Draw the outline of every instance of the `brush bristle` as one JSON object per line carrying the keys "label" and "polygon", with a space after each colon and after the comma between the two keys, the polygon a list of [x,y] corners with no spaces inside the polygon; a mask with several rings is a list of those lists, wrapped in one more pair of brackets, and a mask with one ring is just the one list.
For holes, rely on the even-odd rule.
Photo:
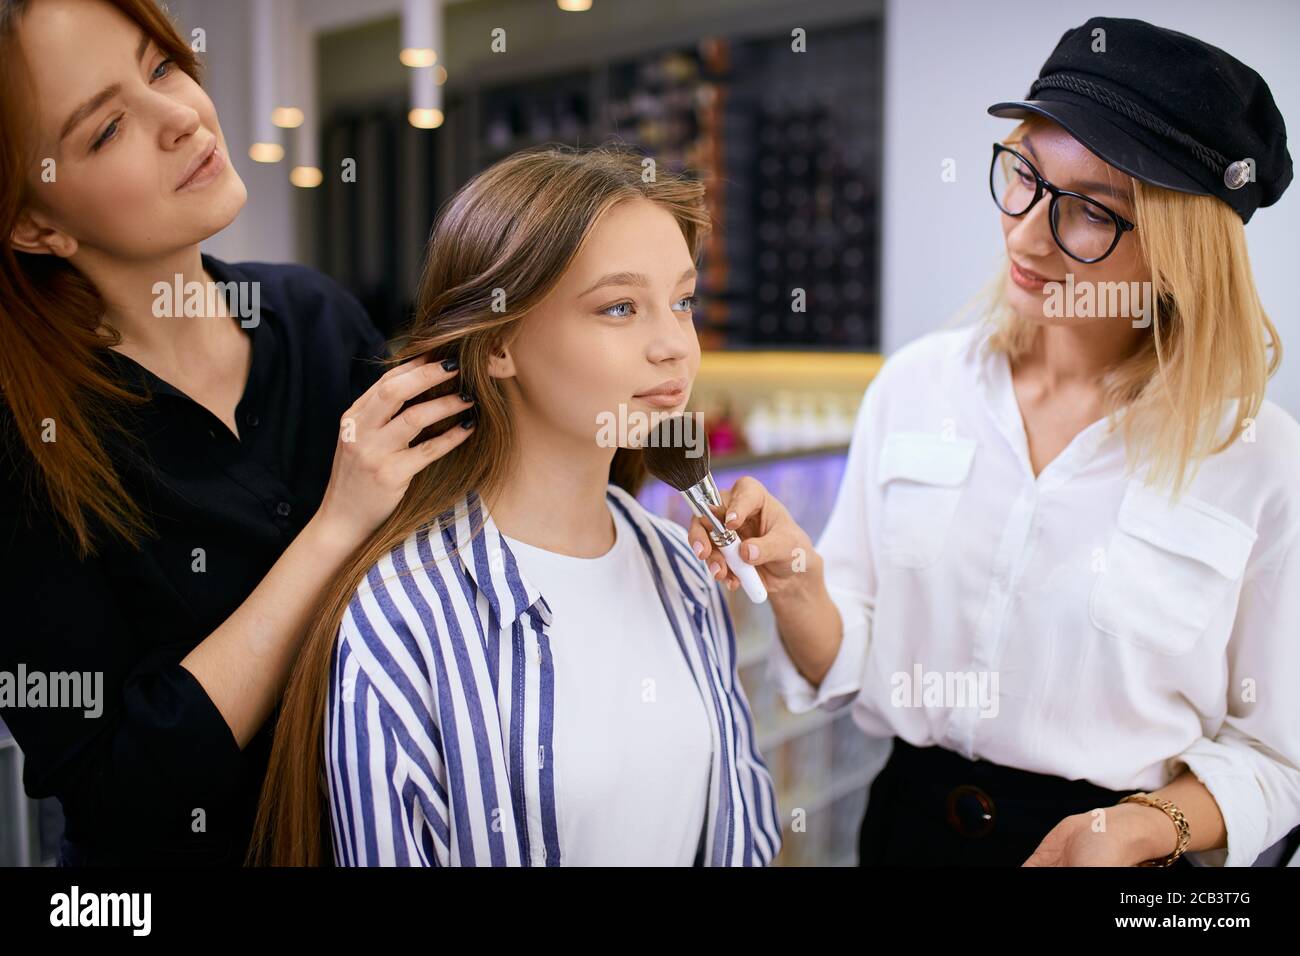
{"label": "brush bristle", "polygon": [[[702,427],[692,428],[693,423],[684,416],[672,416],[663,419],[651,430],[643,447],[643,461],[650,474],[679,491],[683,491],[702,481],[709,472],[709,455],[707,437]],[[693,432],[695,441],[691,441]]]}

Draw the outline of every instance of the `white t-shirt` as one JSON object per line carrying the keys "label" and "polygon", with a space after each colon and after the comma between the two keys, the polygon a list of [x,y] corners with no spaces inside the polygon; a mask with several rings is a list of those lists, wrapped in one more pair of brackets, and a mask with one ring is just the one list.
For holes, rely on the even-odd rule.
{"label": "white t-shirt", "polygon": [[617,541],[607,554],[591,559],[556,554],[503,535],[523,574],[540,591],[552,611],[551,648],[555,678],[554,768],[561,839],[566,865],[691,865],[695,860],[705,818],[713,747],[706,711],[657,594],[654,581],[632,528],[612,506]]}

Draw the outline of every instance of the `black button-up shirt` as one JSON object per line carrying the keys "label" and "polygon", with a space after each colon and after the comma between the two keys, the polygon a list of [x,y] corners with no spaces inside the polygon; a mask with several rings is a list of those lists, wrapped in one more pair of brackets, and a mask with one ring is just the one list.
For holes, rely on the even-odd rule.
{"label": "black button-up shirt", "polygon": [[230,265],[204,255],[203,264],[218,282],[259,282],[260,314],[243,322],[251,339],[251,370],[236,412],[239,438],[214,414],[128,357],[108,352],[119,379],[153,397],[147,404],[122,411],[141,444],[111,449],[121,477],[157,532],[139,550],[103,536],[98,554],[82,562],[56,527],[47,506],[25,484],[33,464],[24,448],[14,448],[11,428],[4,429],[8,452],[0,462],[0,542],[5,557],[0,587],[0,672],[102,674],[102,715],[88,718],[84,708],[4,706],[0,714],[25,754],[24,786],[32,797],[58,796],[65,812],[67,861],[88,863],[239,864],[244,857],[269,752],[273,717],[243,751],[203,687],[179,662],[245,600],[316,510],[328,483],[341,415],[381,374],[386,344],[356,300],[325,276],[304,267],[253,263]]}

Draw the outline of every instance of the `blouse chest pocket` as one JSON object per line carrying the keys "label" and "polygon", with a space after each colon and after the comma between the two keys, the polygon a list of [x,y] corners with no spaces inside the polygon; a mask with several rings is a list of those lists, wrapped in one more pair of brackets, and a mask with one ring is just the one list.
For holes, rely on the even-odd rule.
{"label": "blouse chest pocket", "polygon": [[1096,576],[1090,600],[1090,617],[1095,626],[1106,633],[1157,653],[1176,656],[1192,649],[1206,631],[1210,620],[1241,578],[1257,533],[1241,520],[1205,502],[1186,496],[1173,505],[1166,496],[1135,481],[1127,488],[1106,553],[1104,570]]}
{"label": "blouse chest pocket", "polygon": [[969,474],[975,451],[975,440],[966,438],[949,439],[926,432],[894,432],[884,438],[877,467],[877,483],[883,487],[881,536],[883,557],[895,567],[922,568],[935,564],[941,556]]}

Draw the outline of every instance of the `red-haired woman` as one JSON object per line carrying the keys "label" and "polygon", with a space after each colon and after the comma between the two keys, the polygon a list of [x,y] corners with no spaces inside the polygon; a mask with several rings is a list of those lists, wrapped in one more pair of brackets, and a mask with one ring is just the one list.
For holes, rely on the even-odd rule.
{"label": "red-haired woman", "polygon": [[412,445],[427,427],[471,407],[456,393],[402,407],[456,376],[456,368],[416,361],[377,376],[385,344],[356,301],[320,274],[296,266],[230,265],[200,253],[199,244],[230,224],[247,199],[191,51],[152,0],[0,0],[0,427],[5,453],[0,469],[0,539],[4,544],[0,677],[9,676],[0,712],[25,753],[28,794],[59,797],[67,820],[62,863],[241,863],[269,751],[272,716],[313,605],[348,555],[389,516],[413,474],[468,436],[471,420]]}

